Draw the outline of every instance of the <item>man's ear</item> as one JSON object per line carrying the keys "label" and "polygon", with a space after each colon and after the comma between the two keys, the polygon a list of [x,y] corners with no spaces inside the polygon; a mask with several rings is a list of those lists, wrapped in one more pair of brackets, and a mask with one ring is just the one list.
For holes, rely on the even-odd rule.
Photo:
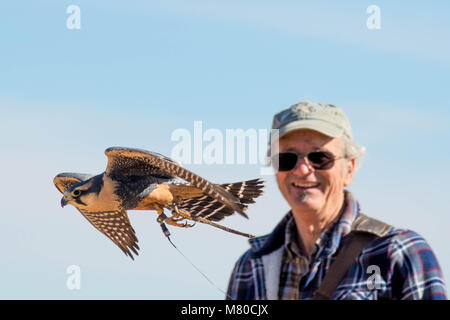
{"label": "man's ear", "polygon": [[346,187],[350,185],[353,179],[353,176],[355,172],[356,162],[355,158],[349,158],[351,159],[346,159],[346,164],[344,180],[344,186]]}

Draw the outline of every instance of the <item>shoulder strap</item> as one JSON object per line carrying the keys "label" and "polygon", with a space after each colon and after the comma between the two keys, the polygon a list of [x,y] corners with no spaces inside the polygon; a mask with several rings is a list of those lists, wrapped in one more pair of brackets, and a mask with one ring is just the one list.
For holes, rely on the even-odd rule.
{"label": "shoulder strap", "polygon": [[357,231],[373,234],[377,236],[377,237],[381,237],[388,233],[391,230],[392,226],[388,224],[360,213],[358,217],[354,221],[352,225],[352,232]]}
{"label": "shoulder strap", "polygon": [[343,246],[335,260],[331,265],[320,286],[314,294],[311,300],[330,300],[340,282],[350,267],[354,262],[366,245],[373,240],[386,234],[391,230],[392,226],[378,220],[369,217],[361,213],[355,220],[352,226],[352,232],[345,238],[347,238]]}

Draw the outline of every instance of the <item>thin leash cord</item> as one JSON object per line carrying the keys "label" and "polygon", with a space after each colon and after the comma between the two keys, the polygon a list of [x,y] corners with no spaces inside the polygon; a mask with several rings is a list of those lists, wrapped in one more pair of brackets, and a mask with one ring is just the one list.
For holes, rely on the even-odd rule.
{"label": "thin leash cord", "polygon": [[160,223],[161,227],[164,234],[172,246],[182,255],[184,259],[196,269],[210,284],[229,298],[232,299],[232,297],[216,285],[213,281],[209,279],[207,275],[200,270],[190,259],[181,252],[171,240],[170,237],[170,233],[168,229],[164,223]]}

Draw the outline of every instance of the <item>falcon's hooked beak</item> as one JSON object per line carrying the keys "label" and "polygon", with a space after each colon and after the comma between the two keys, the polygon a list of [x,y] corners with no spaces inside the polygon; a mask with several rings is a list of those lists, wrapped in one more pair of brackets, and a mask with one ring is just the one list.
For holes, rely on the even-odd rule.
{"label": "falcon's hooked beak", "polygon": [[64,195],[61,200],[61,207],[63,207],[67,205],[68,203],[68,201],[66,197],[68,196]]}

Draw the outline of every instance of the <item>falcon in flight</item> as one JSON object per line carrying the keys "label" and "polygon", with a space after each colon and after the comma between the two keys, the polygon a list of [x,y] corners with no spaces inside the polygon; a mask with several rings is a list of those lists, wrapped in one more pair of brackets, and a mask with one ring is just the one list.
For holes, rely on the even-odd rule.
{"label": "falcon in flight", "polygon": [[[254,199],[263,193],[264,181],[257,179],[235,183],[221,184],[214,184],[184,168],[169,158],[157,153],[139,149],[119,147],[112,147],[105,150],[108,160],[106,171],[97,175],[74,173],[62,173],[57,175],[53,181],[56,187],[63,195],[61,202],[62,207],[68,204],[74,205],[91,224],[115,243],[123,252],[134,260],[132,253],[138,255],[138,240],[128,218],[127,210],[155,210],[158,214],[157,220],[162,226],[166,223],[173,226],[182,227],[192,227],[186,221],[203,222],[239,234],[244,234],[215,223],[236,212],[246,217],[245,211],[249,203],[254,203]],[[170,210],[172,215],[168,217],[164,213],[164,209]]]}

